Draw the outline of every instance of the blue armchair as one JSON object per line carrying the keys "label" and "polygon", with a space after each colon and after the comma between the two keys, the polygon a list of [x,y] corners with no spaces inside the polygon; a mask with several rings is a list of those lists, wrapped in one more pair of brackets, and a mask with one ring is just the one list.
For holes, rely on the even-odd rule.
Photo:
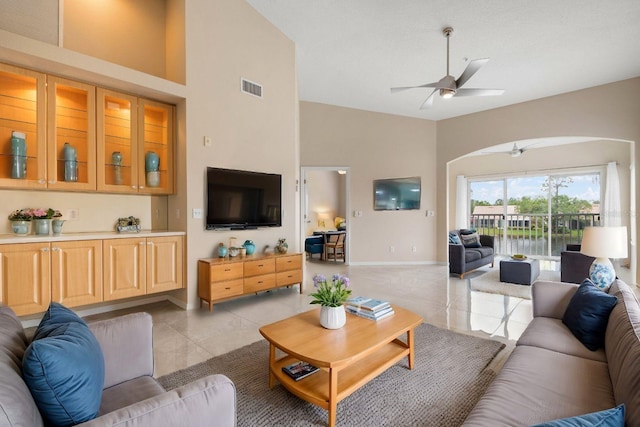
{"label": "blue armchair", "polygon": [[315,236],[310,236],[305,239],[305,251],[308,257],[312,258],[314,254],[320,254],[320,259],[322,259],[324,251],[324,236],[320,235]]}

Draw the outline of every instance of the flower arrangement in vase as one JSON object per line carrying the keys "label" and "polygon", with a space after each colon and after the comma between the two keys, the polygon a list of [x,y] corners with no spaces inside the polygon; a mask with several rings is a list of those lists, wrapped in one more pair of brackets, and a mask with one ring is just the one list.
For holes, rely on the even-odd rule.
{"label": "flower arrangement in vase", "polygon": [[37,208],[32,211],[35,225],[35,235],[49,235],[51,227],[51,220],[54,218],[58,218],[62,216],[60,212],[51,208],[44,209],[42,208]]}
{"label": "flower arrangement in vase", "polygon": [[33,218],[32,209],[21,209],[13,211],[9,214],[8,218],[12,223],[12,230],[14,234],[19,235],[25,235],[29,234],[31,226],[31,222]]}
{"label": "flower arrangement in vase", "polygon": [[11,213],[8,218],[12,221],[12,227],[15,234],[21,235],[28,234],[29,232],[30,221],[34,221],[36,234],[41,235],[49,235],[51,219],[61,217],[62,215],[60,211],[49,208],[43,209],[45,208],[26,208],[24,209],[16,210]]}
{"label": "flower arrangement in vase", "polygon": [[345,310],[343,305],[349,297],[352,291],[349,289],[350,281],[348,277],[335,273],[329,283],[324,275],[316,274],[313,278],[314,286],[317,290],[310,295],[313,299],[310,304],[317,304],[321,305],[320,320],[320,324],[327,329],[340,329],[346,322],[346,317]]}

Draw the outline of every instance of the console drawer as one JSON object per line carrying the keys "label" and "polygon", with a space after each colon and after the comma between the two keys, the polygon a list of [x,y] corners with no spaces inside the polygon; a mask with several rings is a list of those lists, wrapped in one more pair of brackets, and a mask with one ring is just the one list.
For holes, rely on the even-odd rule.
{"label": "console drawer", "polygon": [[275,274],[271,273],[271,274],[260,275],[258,276],[248,277],[244,279],[244,293],[256,292],[271,289],[275,287],[276,282],[276,278]]}
{"label": "console drawer", "polygon": [[259,260],[247,261],[244,264],[244,275],[245,277],[262,275],[275,272],[275,263],[273,258],[269,259],[263,259]]}
{"label": "console drawer", "polygon": [[234,280],[223,282],[215,282],[211,283],[211,296],[213,300],[226,298],[243,294],[243,279]]}
{"label": "console drawer", "polygon": [[302,259],[301,255],[297,254],[296,255],[286,256],[280,256],[276,258],[276,269],[278,272],[292,270],[301,269],[302,265]]}
{"label": "console drawer", "polygon": [[297,284],[302,282],[302,270],[293,270],[291,271],[277,272],[277,285],[280,286],[288,285]]}
{"label": "console drawer", "polygon": [[228,263],[217,265],[210,265],[210,282],[217,282],[226,281],[234,279],[242,279],[244,274],[243,263],[239,262],[240,263]]}

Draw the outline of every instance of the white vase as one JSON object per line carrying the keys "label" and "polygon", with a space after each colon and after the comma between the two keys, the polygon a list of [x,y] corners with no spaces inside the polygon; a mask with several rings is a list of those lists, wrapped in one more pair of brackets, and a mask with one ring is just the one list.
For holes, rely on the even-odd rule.
{"label": "white vase", "polygon": [[345,311],[344,306],[335,307],[323,306],[322,305],[320,313],[320,323],[322,327],[329,329],[338,329],[342,327],[346,324],[346,315]]}

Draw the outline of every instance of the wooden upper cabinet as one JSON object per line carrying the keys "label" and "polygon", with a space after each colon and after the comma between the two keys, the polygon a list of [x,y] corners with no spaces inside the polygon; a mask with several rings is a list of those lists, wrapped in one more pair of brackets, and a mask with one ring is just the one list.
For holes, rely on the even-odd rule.
{"label": "wooden upper cabinet", "polygon": [[[139,167],[138,178],[138,184],[140,192],[159,194],[170,194],[174,192],[174,167],[173,163],[174,149],[174,128],[173,124],[174,116],[174,106],[144,99],[138,99],[139,109],[139,140],[138,163]],[[157,163],[152,160],[152,156],[157,158]]]}
{"label": "wooden upper cabinet", "polygon": [[138,193],[138,170],[139,166],[138,155],[138,110],[136,97],[104,89],[98,87],[97,92],[97,188],[101,191],[131,193]]}
{"label": "wooden upper cabinet", "polygon": [[[45,94],[46,75],[44,74],[7,65],[0,63],[0,186],[12,188],[46,188],[46,120],[45,113],[46,109]],[[14,131],[24,134],[24,152],[16,147],[12,147],[12,135]]]}
{"label": "wooden upper cabinet", "polygon": [[93,86],[48,75],[47,82],[47,104],[48,127],[47,148],[48,152],[47,171],[47,184],[49,188],[72,190],[96,190],[95,90]]}

